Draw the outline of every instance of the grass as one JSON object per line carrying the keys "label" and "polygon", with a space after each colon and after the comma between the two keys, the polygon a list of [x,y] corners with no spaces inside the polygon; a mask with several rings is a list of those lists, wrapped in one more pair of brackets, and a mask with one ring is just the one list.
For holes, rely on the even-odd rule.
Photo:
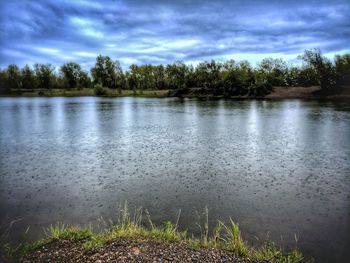
{"label": "grass", "polygon": [[[103,221],[106,227],[102,232],[94,232],[89,228],[70,227],[63,224],[58,224],[45,229],[45,238],[33,243],[23,242],[17,246],[13,246],[6,244],[2,246],[3,253],[3,259],[11,261],[21,258],[22,256],[43,245],[61,239],[66,239],[76,241],[81,241],[85,250],[91,250],[101,247],[110,241],[119,238],[140,238],[149,239],[158,242],[177,242],[193,248],[212,248],[230,251],[243,258],[247,258],[259,261],[266,261],[274,263],[290,263],[305,262],[303,256],[296,246],[292,251],[285,251],[280,247],[276,246],[273,242],[265,241],[260,247],[253,247],[243,240],[238,224],[231,219],[227,225],[219,220],[213,231],[213,234],[209,236],[208,225],[208,211],[206,208],[206,222],[200,228],[202,233],[200,238],[189,237],[186,231],[178,231],[178,223],[181,213],[180,209],[176,223],[174,224],[169,221],[165,222],[160,228],[154,225],[147,210],[136,209],[132,216],[129,211],[126,203],[121,209],[116,223],[109,225]],[[142,225],[144,218],[149,224],[148,229]]]}
{"label": "grass", "polygon": [[[56,89],[37,91],[39,90],[30,90],[32,91],[20,90],[22,91],[13,90],[11,94],[5,95],[0,95],[0,96],[21,97],[55,97],[60,96],[65,97],[88,96],[96,96],[95,90],[92,88],[90,89],[86,88],[81,89],[69,89],[71,90],[63,89]],[[111,89],[105,88],[106,92],[104,96],[117,97],[127,96],[144,97],[169,97],[169,90],[122,90],[121,93],[116,89]]]}

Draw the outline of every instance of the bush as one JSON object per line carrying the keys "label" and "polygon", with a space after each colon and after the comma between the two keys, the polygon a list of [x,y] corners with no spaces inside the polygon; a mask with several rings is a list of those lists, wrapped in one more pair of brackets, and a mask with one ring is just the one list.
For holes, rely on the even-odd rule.
{"label": "bush", "polygon": [[102,96],[104,96],[108,94],[108,92],[107,88],[105,88],[101,85],[103,84],[98,83],[100,84],[95,85],[94,89],[95,95]]}
{"label": "bush", "polygon": [[248,96],[253,97],[260,97],[264,96],[268,94],[272,91],[273,88],[271,84],[267,82],[262,82],[260,83],[256,83],[250,86],[248,90]]}

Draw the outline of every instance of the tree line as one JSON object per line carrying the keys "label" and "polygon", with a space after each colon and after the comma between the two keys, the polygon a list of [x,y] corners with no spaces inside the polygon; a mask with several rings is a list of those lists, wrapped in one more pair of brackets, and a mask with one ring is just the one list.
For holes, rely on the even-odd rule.
{"label": "tree line", "polygon": [[0,93],[57,89],[71,89],[94,88],[97,95],[104,95],[106,88],[121,90],[125,89],[142,91],[147,90],[170,90],[174,96],[190,92],[201,94],[231,96],[247,95],[252,96],[261,96],[269,93],[274,86],[319,86],[324,90],[331,90],[339,86],[350,83],[350,54],[336,55],[332,61],[325,56],[317,49],[307,51],[297,57],[303,61],[300,66],[290,65],[281,59],[265,58],[256,67],[252,67],[249,62],[229,60],[225,62],[209,61],[201,62],[197,66],[189,65],[179,61],[166,65],[153,65],[149,64],[141,65],[133,64],[124,72],[118,60],[115,61],[108,56],[99,55],[94,66],[89,72],[83,70],[79,64],[72,62],[66,63],[59,67],[58,71],[50,64],[36,64],[31,68],[28,64],[21,69],[13,63],[4,69],[0,69]]}

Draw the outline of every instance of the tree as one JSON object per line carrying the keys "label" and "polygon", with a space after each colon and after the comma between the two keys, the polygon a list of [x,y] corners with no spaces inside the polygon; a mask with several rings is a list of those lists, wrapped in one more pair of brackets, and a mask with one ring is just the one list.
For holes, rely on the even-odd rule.
{"label": "tree", "polygon": [[139,68],[136,64],[133,64],[129,66],[130,71],[130,75],[128,79],[129,81],[128,80],[129,87],[133,88],[134,94],[136,94],[136,90],[140,88],[141,84],[141,76]]}
{"label": "tree", "polygon": [[106,56],[99,55],[94,66],[91,70],[91,76],[86,72],[82,70],[79,64],[72,62],[63,64],[60,68],[60,74],[55,74],[55,68],[50,64],[35,64],[33,69],[27,65],[20,70],[16,65],[9,65],[6,69],[0,70],[0,92],[10,94],[11,90],[31,89],[38,88],[42,89],[63,88],[90,88],[93,82],[97,94],[108,94],[108,88],[118,89],[120,93],[124,89],[130,88],[134,90],[134,95],[138,89],[142,94],[144,89],[169,89],[171,94],[180,96],[184,94],[203,95],[222,95],[226,97],[237,96],[262,96],[270,92],[273,86],[308,86],[319,85],[323,90],[327,90],[324,94],[331,91],[333,87],[350,84],[350,54],[338,55],[332,61],[321,54],[319,49],[305,51],[303,55],[299,56],[304,62],[301,66],[288,65],[281,59],[266,58],[261,61],[257,67],[253,67],[246,61],[237,62],[232,60],[223,63],[212,60],[201,62],[195,67],[179,61],[166,65],[153,65],[149,64],[139,65],[132,64],[125,73],[119,63]]}
{"label": "tree", "polygon": [[247,89],[248,91],[247,95],[253,97],[260,97],[264,96],[269,93],[270,93],[273,87],[271,83],[267,80],[266,75],[260,71],[259,70],[255,72],[254,78],[254,82],[249,85]]}
{"label": "tree", "polygon": [[258,67],[258,69],[263,75],[266,81],[273,86],[286,86],[287,84],[286,80],[287,78],[288,72],[288,68],[286,63],[281,59],[280,59],[267,58],[262,60]]}
{"label": "tree", "polygon": [[91,70],[91,74],[93,78],[94,83],[96,84],[101,83],[103,87],[111,88],[115,88],[116,86],[116,65],[109,56],[105,56],[99,55],[96,59],[96,63],[94,67]]}
{"label": "tree", "polygon": [[78,88],[91,88],[92,84],[91,86],[92,82],[91,79],[87,72],[83,71],[81,71],[79,72],[78,81]]}
{"label": "tree", "polygon": [[57,75],[53,72],[51,79],[51,84],[50,84],[52,89],[68,89],[66,80],[65,79],[62,75],[63,74],[59,74]]}
{"label": "tree", "polygon": [[235,61],[233,60],[229,60],[223,64],[223,68],[221,73],[221,77],[223,81],[223,95],[226,97],[234,96],[236,95],[240,95],[242,84],[239,80],[238,77],[236,70],[237,72],[237,66]]}
{"label": "tree", "polygon": [[77,87],[79,83],[79,79],[81,74],[81,67],[79,64],[72,62],[68,62],[70,63],[66,63],[61,66],[60,71],[64,79],[64,81],[66,85],[66,87],[71,88],[75,88]]}
{"label": "tree", "polygon": [[257,73],[253,70],[249,62],[247,61],[242,61],[237,64],[236,71],[235,70],[239,85],[239,94],[242,95],[246,94],[248,92],[248,88],[256,83],[256,77]]}
{"label": "tree", "polygon": [[17,65],[12,64],[8,66],[7,71],[7,84],[9,89],[20,89],[21,87],[21,73]]}
{"label": "tree", "polygon": [[313,50],[305,50],[303,55],[301,57],[302,60],[310,67],[315,70],[317,77],[318,84],[319,84],[322,89],[330,89],[335,87],[337,83],[336,71],[334,66],[328,58],[324,57],[319,49],[315,49]]}
{"label": "tree", "polygon": [[34,67],[38,84],[38,88],[43,89],[51,89],[54,81],[54,70],[55,68],[50,64],[38,64],[38,63],[34,65]]}
{"label": "tree", "polygon": [[170,89],[178,89],[183,91],[186,87],[186,80],[185,80],[187,68],[185,64],[181,61],[177,61],[176,63],[170,64],[167,65],[165,70],[167,85]]}
{"label": "tree", "polygon": [[223,64],[223,67],[221,72],[221,76],[223,83],[223,95],[226,97],[242,95],[246,94],[248,90],[247,89],[254,81],[254,75],[249,63],[245,61],[237,63],[233,60],[229,60]]}
{"label": "tree", "polygon": [[192,64],[186,67],[185,76],[185,86],[187,89],[190,88],[194,88],[198,86],[198,83],[196,74],[194,66]]}
{"label": "tree", "polygon": [[286,78],[286,82],[288,86],[297,86],[299,85],[298,81],[300,72],[300,68],[298,67],[292,66],[294,67],[290,67],[288,70]]}
{"label": "tree", "polygon": [[196,73],[198,82],[198,86],[210,91],[216,95],[223,93],[221,92],[223,91],[219,89],[223,86],[222,85],[220,77],[220,72],[222,68],[222,64],[218,63],[213,60],[209,61],[211,62],[205,62],[199,63],[199,64],[196,69]]}
{"label": "tree", "polygon": [[161,89],[165,89],[165,70],[163,65],[158,65],[153,68],[154,77],[155,79],[155,88],[159,90]]}
{"label": "tree", "polygon": [[335,68],[337,76],[337,80],[340,86],[341,85],[350,85],[350,54],[346,54],[342,55],[339,55],[335,56]]}
{"label": "tree", "polygon": [[122,89],[125,89],[126,85],[126,82],[120,62],[118,60],[116,61],[115,62],[115,85],[117,89],[118,89],[120,94]]}
{"label": "tree", "polygon": [[315,68],[311,67],[308,65],[304,65],[299,69],[299,73],[297,81],[297,86],[301,86],[305,87],[319,85],[319,77],[317,72]]}
{"label": "tree", "polygon": [[8,84],[7,86],[8,81],[7,72],[8,71],[0,69],[0,94],[2,94],[9,93],[10,91]]}
{"label": "tree", "polygon": [[140,67],[142,79],[142,83],[141,83],[144,89],[151,89],[155,87],[155,80],[153,72],[153,66],[149,64],[145,64],[147,65],[143,65]]}
{"label": "tree", "polygon": [[30,65],[25,65],[21,71],[22,83],[22,88],[25,89],[35,89],[36,85],[35,72],[28,66]]}

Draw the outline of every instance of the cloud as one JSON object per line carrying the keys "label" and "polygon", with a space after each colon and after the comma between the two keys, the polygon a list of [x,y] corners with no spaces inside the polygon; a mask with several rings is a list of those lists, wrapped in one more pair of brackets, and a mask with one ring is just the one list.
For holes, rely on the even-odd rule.
{"label": "cloud", "polygon": [[125,68],[132,63],[142,64],[149,63],[170,63],[176,60],[191,62],[212,59],[241,59],[246,58],[253,63],[264,56],[281,57],[291,61],[306,48],[319,48],[328,55],[350,51],[350,21],[347,16],[350,12],[350,4],[348,0],[318,1],[287,0],[283,1],[264,0],[228,1],[178,1],[132,0],[128,1],[112,0],[96,2],[84,0],[74,1],[69,0],[57,1],[53,0],[37,1],[11,0],[0,3],[1,20],[0,43],[1,68],[13,62],[20,65],[36,62],[58,65],[68,60],[73,60],[84,65],[93,65],[95,55],[102,54],[108,55],[115,59],[119,59]]}

